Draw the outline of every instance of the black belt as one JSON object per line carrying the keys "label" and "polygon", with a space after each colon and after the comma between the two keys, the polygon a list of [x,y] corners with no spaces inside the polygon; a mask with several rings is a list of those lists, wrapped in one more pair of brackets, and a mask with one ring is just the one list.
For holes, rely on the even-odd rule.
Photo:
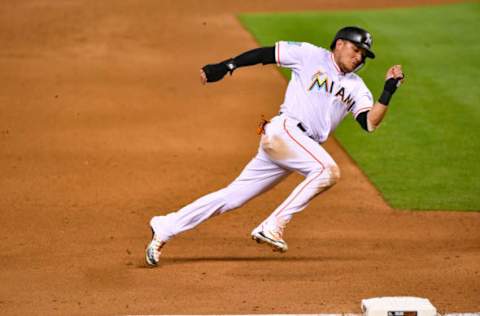
{"label": "black belt", "polygon": [[300,121],[297,125],[298,128],[310,138],[316,142],[317,142],[314,138],[306,133],[307,131],[307,130]]}
{"label": "black belt", "polygon": [[305,127],[303,126],[301,122],[300,121],[297,125],[297,126],[302,132],[306,133],[307,131]]}
{"label": "black belt", "polygon": [[[302,132],[306,133],[307,131],[307,130],[300,121],[297,125],[297,126]],[[307,134],[307,136],[308,136],[313,139],[313,137],[312,137]],[[281,113],[283,112],[279,112],[279,115],[283,114]]]}

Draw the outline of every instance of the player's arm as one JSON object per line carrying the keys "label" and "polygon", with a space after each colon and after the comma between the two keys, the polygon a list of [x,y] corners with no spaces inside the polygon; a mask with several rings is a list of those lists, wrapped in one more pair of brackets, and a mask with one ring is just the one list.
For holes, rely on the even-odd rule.
{"label": "player's arm", "polygon": [[369,132],[373,132],[380,124],[384,118],[388,109],[388,106],[391,99],[396,90],[404,80],[404,75],[400,64],[393,66],[387,71],[385,84],[384,89],[379,99],[373,106],[370,110],[358,114],[356,120],[358,121],[362,128]]}
{"label": "player's arm", "polygon": [[216,64],[209,64],[203,67],[200,71],[201,82],[204,84],[208,82],[213,82],[221,80],[228,72],[232,74],[234,70],[240,67],[250,66],[261,63],[265,65],[275,63],[275,47],[264,47],[253,49],[243,53],[236,57],[228,59]]}

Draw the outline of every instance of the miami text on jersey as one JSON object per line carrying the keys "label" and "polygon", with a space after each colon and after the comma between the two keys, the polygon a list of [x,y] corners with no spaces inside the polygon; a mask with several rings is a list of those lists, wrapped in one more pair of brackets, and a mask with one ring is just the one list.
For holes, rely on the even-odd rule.
{"label": "miami text on jersey", "polygon": [[[338,84],[338,88],[334,88],[335,86],[335,81],[330,81],[326,73],[321,71],[317,71],[312,77],[312,82],[308,89],[311,92],[316,86],[319,91],[324,90],[328,94],[332,94],[336,97],[340,98],[341,102],[348,106],[348,111],[355,103],[355,102],[349,93],[346,97],[345,88],[339,85]],[[336,89],[335,94],[334,89]]]}

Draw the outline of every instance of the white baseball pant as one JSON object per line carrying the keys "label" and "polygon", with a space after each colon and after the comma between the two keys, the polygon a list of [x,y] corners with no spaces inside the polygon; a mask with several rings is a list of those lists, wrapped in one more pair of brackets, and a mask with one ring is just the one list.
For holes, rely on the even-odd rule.
{"label": "white baseball pant", "polygon": [[314,197],[337,182],[340,176],[340,172],[335,162],[322,146],[312,139],[298,127],[298,121],[281,114],[273,118],[270,123],[265,126],[265,131],[261,138],[257,155],[249,162],[239,176],[228,186],[215,192],[206,195],[175,212],[162,216],[152,217],[151,225],[158,237],[165,241],[180,233],[192,229],[204,221],[212,217],[240,207],[251,199],[271,188],[294,170],[306,177],[293,191],[284,202],[277,207],[256,229],[274,229],[283,228],[291,219],[294,214],[303,210]]}

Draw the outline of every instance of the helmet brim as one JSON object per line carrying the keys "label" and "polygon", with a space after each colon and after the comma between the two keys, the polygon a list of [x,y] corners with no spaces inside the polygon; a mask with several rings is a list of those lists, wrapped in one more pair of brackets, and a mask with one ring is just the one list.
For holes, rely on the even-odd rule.
{"label": "helmet brim", "polygon": [[365,49],[366,53],[366,57],[373,59],[375,58],[375,54],[370,49],[367,45],[361,43],[351,42],[353,43],[358,47]]}
{"label": "helmet brim", "polygon": [[330,47],[332,51],[335,47],[336,41],[339,39],[346,40],[352,43],[358,47],[365,49],[366,53],[366,57],[373,59],[375,58],[375,55],[373,51],[366,45],[362,43],[356,42],[346,38],[338,37],[340,38],[335,38]]}

